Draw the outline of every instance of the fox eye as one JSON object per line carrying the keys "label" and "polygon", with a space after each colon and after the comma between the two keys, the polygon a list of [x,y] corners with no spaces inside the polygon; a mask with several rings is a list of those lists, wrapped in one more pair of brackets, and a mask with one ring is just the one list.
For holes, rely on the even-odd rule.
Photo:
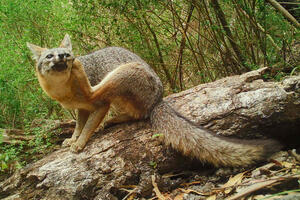
{"label": "fox eye", "polygon": [[53,54],[49,54],[45,57],[48,59],[52,58],[54,55]]}
{"label": "fox eye", "polygon": [[65,53],[65,57],[70,57],[70,54],[69,53]]}

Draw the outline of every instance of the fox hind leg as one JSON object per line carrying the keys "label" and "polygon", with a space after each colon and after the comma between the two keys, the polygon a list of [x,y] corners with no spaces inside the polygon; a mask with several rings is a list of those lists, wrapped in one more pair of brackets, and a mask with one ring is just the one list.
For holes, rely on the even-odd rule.
{"label": "fox hind leg", "polygon": [[108,128],[116,124],[119,124],[125,122],[137,120],[125,113],[122,113],[108,120],[104,123],[104,127],[107,128]]}

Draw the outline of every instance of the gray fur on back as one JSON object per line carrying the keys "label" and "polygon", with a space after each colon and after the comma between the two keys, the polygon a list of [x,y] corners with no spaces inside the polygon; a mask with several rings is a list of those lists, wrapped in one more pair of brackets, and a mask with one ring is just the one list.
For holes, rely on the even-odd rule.
{"label": "gray fur on back", "polygon": [[87,55],[81,56],[77,58],[82,62],[85,71],[92,86],[93,86],[97,84],[105,77],[107,73],[113,70],[119,66],[119,65],[128,63],[133,62],[137,62],[143,64],[143,65],[148,66],[148,64],[144,61],[137,55],[131,52],[130,51],[120,47],[109,47],[102,49]]}

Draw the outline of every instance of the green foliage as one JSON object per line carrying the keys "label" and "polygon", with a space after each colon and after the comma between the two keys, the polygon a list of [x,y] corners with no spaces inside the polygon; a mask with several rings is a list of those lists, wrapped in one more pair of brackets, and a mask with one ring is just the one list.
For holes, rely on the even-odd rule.
{"label": "green foliage", "polygon": [[17,0],[2,0],[0,8],[0,39],[1,55],[0,64],[1,68],[0,79],[0,99],[1,103],[0,108],[0,127],[16,127],[21,128],[27,123],[36,118],[41,118],[51,115],[50,111],[56,110],[60,117],[61,113],[57,108],[56,104],[43,94],[42,90],[38,86],[37,80],[34,74],[34,63],[30,58],[31,55],[26,46],[26,42],[30,42],[42,46],[53,46],[52,41],[57,42],[64,34],[57,30],[57,27],[63,28],[62,23],[69,18],[64,16],[64,8],[58,2],[64,3],[60,1],[35,1],[31,0],[27,1]]}
{"label": "green foliage", "polygon": [[10,144],[4,144],[2,140],[2,132],[0,132],[0,145],[1,143],[0,150],[0,172],[5,173],[13,171],[16,169],[20,168],[30,162],[38,159],[49,152],[53,149],[54,138],[53,134],[57,131],[62,131],[58,129],[54,131],[53,129],[56,124],[45,120],[40,120],[34,127],[30,126],[26,126],[24,135],[33,138],[33,139],[27,141],[17,140],[10,141]]}

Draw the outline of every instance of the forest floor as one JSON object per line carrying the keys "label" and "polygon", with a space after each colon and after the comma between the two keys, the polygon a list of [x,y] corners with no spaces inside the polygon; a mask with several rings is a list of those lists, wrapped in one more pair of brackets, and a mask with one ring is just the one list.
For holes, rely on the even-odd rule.
{"label": "forest floor", "polygon": [[[300,155],[294,150],[280,151],[272,157],[269,162],[249,168],[221,168],[217,169],[210,166],[196,164],[196,167],[189,167],[189,171],[169,172],[160,175],[159,177],[152,175],[152,184],[153,188],[152,195],[148,199],[182,200],[185,199],[191,200],[206,199],[210,200],[221,199],[226,199],[230,200],[239,199],[300,199]],[[52,138],[53,145],[49,147],[46,154],[39,152],[32,154],[32,157],[27,159],[28,162],[33,162],[60,148],[60,144],[66,137],[70,137],[74,127],[74,121],[61,122],[55,121],[51,121],[56,125],[52,126],[48,126],[53,133]],[[124,199],[139,199],[139,195],[136,192],[137,185],[125,185],[119,190],[125,192],[119,195]],[[1,181],[9,177],[11,173],[1,174]]]}
{"label": "forest floor", "polygon": [[[300,157],[294,149],[290,151],[282,151],[273,156],[273,158],[267,163],[255,166],[249,169],[228,169],[224,168],[202,171],[182,172],[177,175],[166,175],[176,177],[174,180],[182,178],[182,183],[175,189],[170,192],[155,192],[158,199],[163,199],[158,197],[161,195],[166,199],[189,199],[193,200],[204,199],[212,200],[219,199],[225,199],[229,200],[244,199],[300,199]],[[158,191],[159,189],[153,191]]]}

